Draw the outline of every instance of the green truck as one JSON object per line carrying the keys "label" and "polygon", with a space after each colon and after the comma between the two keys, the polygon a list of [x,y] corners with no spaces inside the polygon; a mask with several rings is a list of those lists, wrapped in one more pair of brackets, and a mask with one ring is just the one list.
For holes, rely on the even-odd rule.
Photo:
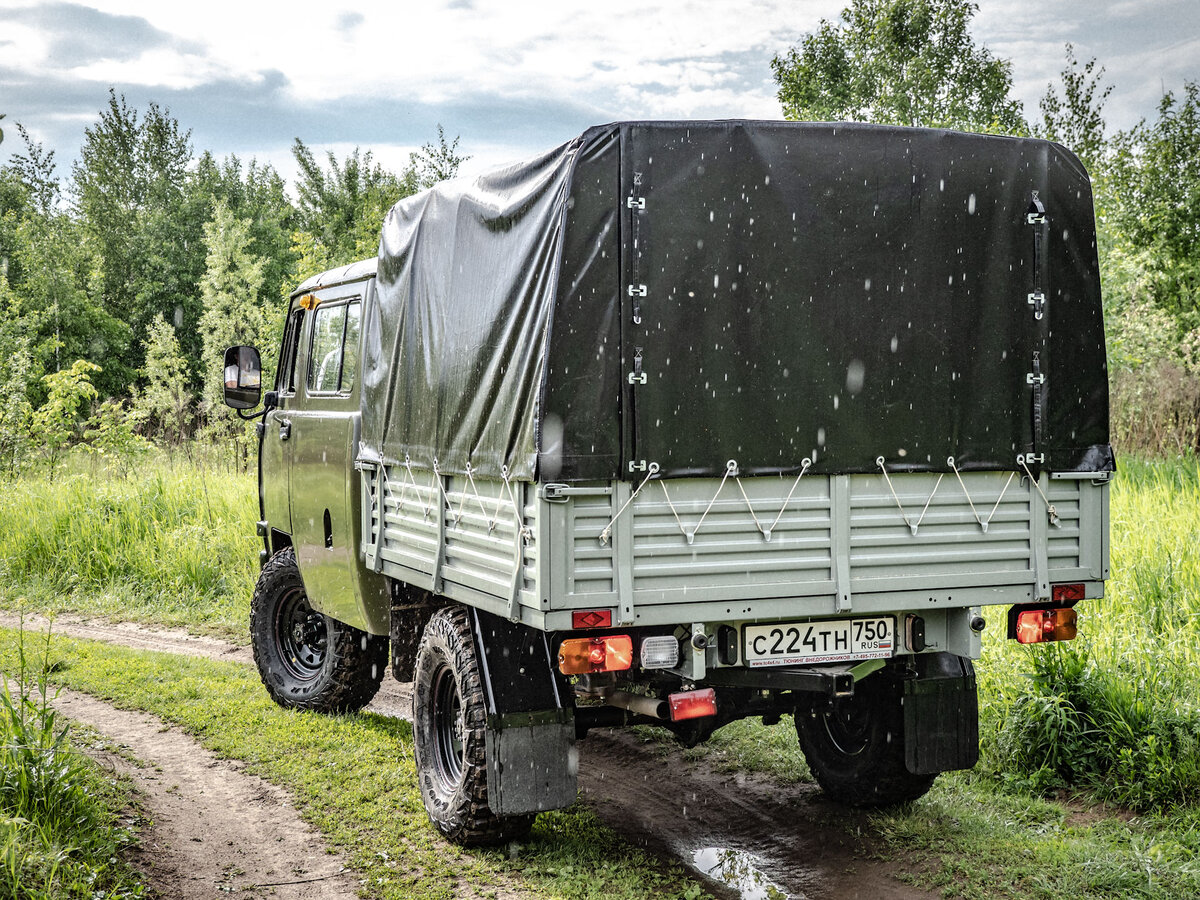
{"label": "green truck", "polygon": [[973,766],[979,753],[975,670],[988,606],[1011,638],[1028,643],[1074,638],[1077,602],[1101,596],[1108,571],[1108,488],[1115,466],[1109,441],[1106,363],[1090,181],[1075,155],[1049,141],[868,125],[724,121],[619,123],[598,127],[535,159],[442,185],[397,203],[382,226],[379,257],[317,275],[292,293],[273,388],[263,395],[258,350],[232,347],[225,357],[226,402],[258,423],[262,568],[250,611],[254,653],[267,691],[284,707],[349,711],[369,703],[386,671],[413,685],[415,753],[424,805],[437,829],[459,844],[499,843],[527,831],[536,813],[575,801],[578,742],[594,727],[657,723],[691,746],[737,718],[793,716],[800,746],[825,793],[850,805],[885,805],[920,797],[939,772]]}

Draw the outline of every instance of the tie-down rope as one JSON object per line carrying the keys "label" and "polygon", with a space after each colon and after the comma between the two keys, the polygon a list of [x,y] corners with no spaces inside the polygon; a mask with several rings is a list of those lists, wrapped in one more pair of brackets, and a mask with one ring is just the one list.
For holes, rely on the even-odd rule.
{"label": "tie-down rope", "polygon": [[1022,455],[1018,455],[1017,460],[1025,471],[1031,483],[1037,490],[1047,508],[1050,524],[1057,527],[1061,524],[1055,507],[1051,502],[1041,488],[1039,480],[1035,479],[1027,464],[1026,456]]}
{"label": "tie-down rope", "polygon": [[[947,463],[954,473],[968,502],[974,517],[981,528],[982,532],[987,533],[989,525],[996,513],[1003,498],[1016,475],[1015,471],[1011,472],[992,509],[986,518],[981,517],[954,458],[948,456]],[[905,522],[910,528],[912,534],[916,535],[934,496],[946,473],[939,473],[938,479],[923,508],[921,514],[915,523],[911,520],[897,494],[885,465],[884,459],[881,455],[876,461],[883,475],[895,502]],[[1023,458],[1018,457],[1018,461],[1024,465]]]}
{"label": "tie-down rope", "polygon": [[601,545],[607,546],[611,538],[612,529],[616,522],[630,505],[653,476],[661,470],[658,462],[649,462],[646,476],[625,502],[599,535]]}
{"label": "tie-down rope", "polygon": [[[807,458],[803,460],[801,469],[779,511],[769,527],[764,527],[757,515],[741,481],[736,460],[727,461],[724,474],[713,496],[700,518],[690,530],[686,527],[671,497],[664,481],[659,482],[664,496],[680,531],[690,546],[719,497],[730,476],[737,482],[739,490],[756,526],[766,541],[770,542],[773,531],[778,524],[787,508],[801,479],[813,463]],[[650,475],[647,476],[602,533],[600,537],[602,543],[607,545],[612,526],[649,480]],[[660,467],[652,462],[653,474],[657,473]]]}

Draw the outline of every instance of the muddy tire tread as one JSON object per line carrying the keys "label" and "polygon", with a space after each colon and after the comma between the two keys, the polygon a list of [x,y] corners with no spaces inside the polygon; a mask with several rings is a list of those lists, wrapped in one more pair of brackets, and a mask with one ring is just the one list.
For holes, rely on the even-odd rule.
{"label": "muddy tire tread", "polygon": [[[450,840],[464,847],[498,845],[527,836],[535,815],[496,816],[488,804],[486,752],[486,714],[487,708],[468,610],[461,606],[455,605],[442,608],[431,617],[422,638],[414,671],[413,709],[414,737],[419,784],[431,821]],[[420,710],[422,686],[427,688],[437,662],[431,655],[442,655],[448,647],[453,650],[453,658],[448,660],[459,679],[459,689],[465,715],[463,779],[446,812],[431,810],[427,795],[437,777],[426,771],[430,766],[424,759],[422,740],[433,740],[425,732],[431,723]],[[443,647],[440,637],[447,637]]]}
{"label": "muddy tire tread", "polygon": [[318,690],[300,698],[286,692],[278,674],[280,667],[268,658],[272,650],[259,636],[271,633],[273,610],[271,592],[293,586],[303,587],[293,548],[288,547],[275,554],[262,568],[251,603],[250,628],[254,658],[263,684],[274,701],[282,707],[332,714],[355,712],[366,706],[377,693],[388,666],[388,643],[386,638],[370,634],[328,617],[327,659]]}

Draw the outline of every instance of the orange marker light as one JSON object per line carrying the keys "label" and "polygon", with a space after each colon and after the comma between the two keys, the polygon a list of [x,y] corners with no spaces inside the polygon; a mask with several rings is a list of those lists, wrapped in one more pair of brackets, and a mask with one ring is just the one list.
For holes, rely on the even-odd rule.
{"label": "orange marker light", "polygon": [[1016,639],[1023,644],[1039,643],[1074,639],[1077,635],[1077,613],[1072,609],[1047,609],[1045,610],[1026,610],[1018,614],[1016,626]]}
{"label": "orange marker light", "polygon": [[602,637],[572,639],[564,640],[559,648],[558,663],[561,672],[568,675],[597,673],[602,672],[628,670],[631,666],[633,654],[632,639],[627,634]]}

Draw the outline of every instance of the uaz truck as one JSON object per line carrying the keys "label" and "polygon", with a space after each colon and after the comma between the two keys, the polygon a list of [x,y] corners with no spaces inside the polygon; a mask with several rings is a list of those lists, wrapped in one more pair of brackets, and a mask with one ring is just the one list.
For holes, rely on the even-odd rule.
{"label": "uaz truck", "polygon": [[[1074,155],[1049,141],[868,125],[719,121],[618,123],[594,128],[541,157],[468,180],[454,180],[398,202],[383,223],[378,257],[311,277],[292,294],[275,377],[259,423],[262,569],[250,609],[254,654],[266,689],[282,706],[327,711],[357,710],[373,697],[386,670],[413,684],[415,753],[423,802],[436,828],[462,845],[502,841],[527,831],[536,813],[575,801],[577,742],[593,728],[655,722],[691,746],[737,718],[791,716],[814,776],[828,796],[855,805],[893,804],[922,796],[939,772],[973,766],[978,756],[977,659],[986,607],[998,606],[1009,637],[1029,643],[1073,638],[1078,602],[1101,596],[1108,571],[1108,485],[1115,466],[1108,433],[1107,379],[1090,179]],[[227,402],[242,411],[257,408],[261,391],[258,351],[236,346],[226,356]]]}

